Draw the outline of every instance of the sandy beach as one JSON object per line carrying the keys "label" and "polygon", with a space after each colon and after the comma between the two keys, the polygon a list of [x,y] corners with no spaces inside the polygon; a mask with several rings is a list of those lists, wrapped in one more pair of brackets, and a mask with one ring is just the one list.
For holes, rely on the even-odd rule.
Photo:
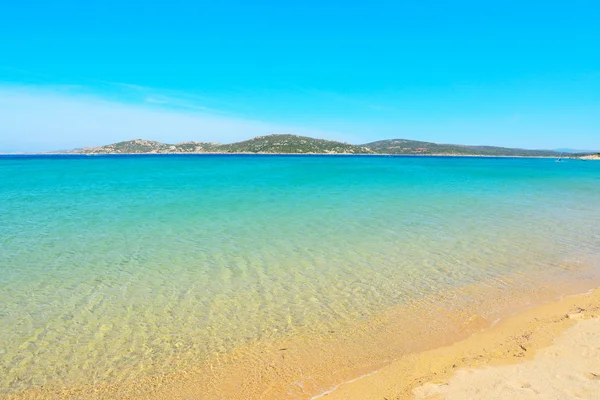
{"label": "sandy beach", "polygon": [[588,293],[569,297],[528,310],[501,321],[491,328],[452,345],[413,355],[397,361],[372,374],[341,385],[323,397],[330,399],[415,399],[423,400],[468,399],[600,399],[600,289]]}
{"label": "sandy beach", "polygon": [[515,365],[488,367],[481,369],[460,369],[448,382],[441,384],[429,383],[414,390],[415,398],[424,400],[431,399],[582,399],[600,399],[600,318],[595,318],[579,322],[556,339],[554,344],[538,351],[532,360]]}

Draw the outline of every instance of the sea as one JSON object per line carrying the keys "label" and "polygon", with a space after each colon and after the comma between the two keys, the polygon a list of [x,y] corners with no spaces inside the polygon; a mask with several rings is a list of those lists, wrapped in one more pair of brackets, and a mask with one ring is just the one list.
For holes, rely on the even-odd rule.
{"label": "sea", "polygon": [[[485,328],[517,308],[596,287],[600,277],[600,162],[527,158],[294,155],[4,155],[0,157],[0,398],[48,390],[53,398],[73,388],[116,387],[154,377],[160,382],[188,370],[202,375],[203,366],[228,357],[234,362],[271,344],[327,340],[341,350],[332,362],[344,363],[344,343],[353,337],[352,348],[393,357],[434,346],[435,339]],[[336,383],[320,381],[305,389],[290,389],[290,398],[308,398]],[[360,345],[367,337],[379,346]],[[377,334],[386,334],[386,340],[377,341]],[[394,320],[393,329],[383,321]],[[256,358],[255,369],[264,360]]]}

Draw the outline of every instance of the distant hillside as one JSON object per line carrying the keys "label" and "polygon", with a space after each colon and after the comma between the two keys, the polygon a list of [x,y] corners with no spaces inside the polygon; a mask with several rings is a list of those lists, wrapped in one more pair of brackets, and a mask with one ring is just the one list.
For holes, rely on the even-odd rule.
{"label": "distant hillside", "polygon": [[230,153],[313,153],[338,154],[369,154],[373,152],[368,149],[363,147],[340,142],[286,134],[274,135],[261,136],[245,141],[220,146],[218,151]]}
{"label": "distant hillside", "polygon": [[98,147],[92,147],[73,150],[74,153],[97,154],[158,154],[181,153],[202,153],[214,151],[219,145],[218,143],[194,142],[185,142],[177,144],[167,144],[155,141],[140,139],[133,140],[116,143]]}
{"label": "distant hillside", "polygon": [[420,154],[424,155],[431,154],[456,155],[474,155],[497,156],[527,156],[531,157],[548,156],[557,156],[561,153],[549,150],[532,150],[487,146],[477,146],[446,144],[442,144],[402,139],[392,139],[368,143],[363,145],[374,152],[384,154]]}
{"label": "distant hillside", "polygon": [[363,147],[340,142],[293,135],[285,134],[281,135],[273,135],[261,136],[245,141],[228,144],[224,144],[200,142],[187,142],[176,144],[169,144],[153,141],[138,139],[97,147],[93,147],[73,150],[72,153],[99,154],[157,154],[180,153],[287,153],[298,154],[307,153],[330,154],[369,154],[373,151]]}
{"label": "distant hillside", "polygon": [[434,143],[401,139],[382,140],[361,145],[355,145],[334,141],[287,134],[272,134],[274,135],[261,136],[245,141],[227,144],[200,142],[187,142],[175,144],[167,144],[150,140],[138,139],[101,146],[72,150],[71,153],[97,154],[160,154],[183,153],[249,153],[266,154],[270,153],[301,154],[380,154],[413,155],[472,155],[495,156],[528,156],[532,157],[541,156],[557,157],[560,153],[549,150],[531,150],[486,146],[474,146]]}

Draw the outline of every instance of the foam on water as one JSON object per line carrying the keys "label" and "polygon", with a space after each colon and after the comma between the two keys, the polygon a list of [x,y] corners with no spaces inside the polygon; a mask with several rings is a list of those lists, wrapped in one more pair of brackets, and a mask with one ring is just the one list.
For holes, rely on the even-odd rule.
{"label": "foam on water", "polygon": [[450,290],[486,282],[509,289],[515,280],[532,287],[543,277],[556,279],[598,277],[600,245],[600,163],[576,161],[556,163],[552,160],[457,158],[236,156],[192,156],[4,157],[0,157],[0,377],[0,394],[44,384],[70,385],[132,378],[181,369],[244,344],[307,333],[318,335],[363,321],[407,303]]}

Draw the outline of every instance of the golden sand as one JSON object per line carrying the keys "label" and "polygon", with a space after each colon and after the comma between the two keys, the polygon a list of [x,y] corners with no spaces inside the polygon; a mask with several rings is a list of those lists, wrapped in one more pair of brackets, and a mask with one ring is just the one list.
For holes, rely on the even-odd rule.
{"label": "golden sand", "polygon": [[[414,393],[417,400],[453,399],[488,400],[508,400],[561,399],[596,400],[600,399],[600,318],[592,318],[578,323],[561,334],[554,344],[535,353],[534,359],[514,365],[497,366],[478,369],[461,369],[447,382],[441,384],[429,383],[415,389]],[[585,318],[585,310],[571,315],[571,318]]]}
{"label": "golden sand", "polygon": [[[240,347],[233,352],[200,365],[194,370],[181,371],[163,376],[152,376],[133,382],[98,382],[76,387],[47,386],[9,395],[8,399],[243,399],[309,399],[313,398],[342,399],[398,399],[411,398],[415,388],[427,382],[445,382],[459,368],[515,362],[531,358],[536,349],[549,345],[559,333],[575,324],[576,319],[567,317],[568,313],[577,316],[584,309],[586,318],[596,316],[600,307],[600,291],[549,302],[562,293],[575,293],[591,282],[575,282],[569,288],[541,287],[537,292],[518,287],[518,277],[504,277],[507,281],[504,290],[496,285],[476,285],[422,299],[387,312],[378,318],[360,323],[344,332],[332,332],[318,337],[306,335]],[[547,303],[532,309],[533,304]]]}
{"label": "golden sand", "polygon": [[[545,374],[555,379],[561,379],[560,372],[555,371],[557,365],[576,365],[583,368],[589,365],[590,357],[598,367],[599,360],[592,355],[598,354],[600,329],[600,288],[589,293],[575,296],[533,308],[502,321],[493,327],[454,344],[402,358],[381,369],[377,374],[341,386],[329,395],[326,399],[407,399],[411,398],[432,400],[449,399],[522,399],[533,393],[539,398],[572,398],[567,392],[580,390],[581,399],[598,399],[600,395],[600,382],[597,370],[585,371],[582,375],[586,382],[578,383],[573,379],[563,379],[561,396],[549,391],[547,381],[544,389],[538,391],[531,383],[531,375],[541,376]],[[504,369],[501,365],[521,363],[535,359],[536,351],[552,344],[558,338],[557,343],[550,347],[530,364],[521,364],[520,368]],[[472,368],[481,368],[485,366],[492,368],[473,372]],[[587,319],[585,324],[574,327],[578,322]],[[580,349],[582,345],[591,349],[587,352]],[[599,392],[589,391],[591,386],[597,388]]]}

